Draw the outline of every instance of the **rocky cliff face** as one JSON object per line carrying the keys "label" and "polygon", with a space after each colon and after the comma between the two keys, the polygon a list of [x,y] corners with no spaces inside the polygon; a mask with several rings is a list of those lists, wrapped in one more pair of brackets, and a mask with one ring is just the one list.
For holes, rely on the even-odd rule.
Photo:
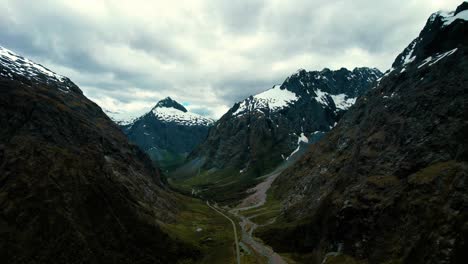
{"label": "rocky cliff face", "polygon": [[[358,99],[354,107],[344,115],[337,126],[318,143],[312,146],[306,155],[293,166],[285,171],[275,182],[272,190],[276,198],[281,200],[283,207],[282,214],[274,225],[259,230],[258,235],[279,251],[308,253],[311,263],[330,263],[335,259],[375,263],[464,263],[468,257],[466,250],[468,241],[468,148],[466,138],[468,131],[467,107],[468,103],[468,7],[465,3],[454,12],[448,13],[439,12],[431,16],[419,37],[408,46],[396,59],[392,69],[380,80],[379,85]],[[286,245],[283,241],[295,241]]]}
{"label": "rocky cliff face", "polygon": [[0,46],[0,148],[0,259],[6,263],[173,263],[180,259],[189,258],[196,252],[171,238],[161,230],[158,223],[171,222],[178,207],[170,193],[163,188],[157,171],[146,156],[134,146],[129,144],[125,136],[97,105],[86,98],[78,87],[67,78],[57,74]]}
{"label": "rocky cliff face", "polygon": [[136,144],[143,150],[150,155],[153,160],[165,169],[170,169],[182,162],[191,151],[206,138],[209,129],[212,125],[214,121],[212,119],[188,112],[186,108],[169,97],[157,102],[155,107],[148,113],[136,119],[129,124],[122,126],[123,130],[130,140]]}
{"label": "rocky cliff face", "polygon": [[[286,79],[284,83],[262,93],[250,97],[234,105],[214,126],[210,131],[207,140],[189,156],[188,167],[199,169],[206,172],[201,180],[203,185],[212,183],[210,179],[214,179],[229,190],[219,189],[211,184],[208,189],[215,192],[214,199],[220,198],[224,199],[230,196],[225,194],[236,190],[234,196],[241,195],[245,191],[245,187],[254,182],[256,178],[275,168],[278,164],[293,159],[303,151],[303,147],[316,141],[333,128],[343,114],[355,101],[357,97],[369,89],[382,74],[379,70],[367,68],[357,68],[352,71],[343,68],[336,71],[326,70],[309,72],[301,70]],[[233,182],[238,186],[228,185],[221,179],[230,178],[228,182]]]}

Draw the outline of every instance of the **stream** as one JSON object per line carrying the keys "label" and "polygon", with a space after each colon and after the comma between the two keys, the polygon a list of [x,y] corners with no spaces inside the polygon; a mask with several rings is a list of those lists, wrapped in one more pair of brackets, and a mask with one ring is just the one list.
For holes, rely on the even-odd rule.
{"label": "stream", "polygon": [[[267,246],[258,240],[254,238],[253,234],[254,230],[259,226],[251,220],[249,220],[261,214],[257,214],[249,217],[242,216],[239,212],[259,207],[265,204],[267,195],[266,194],[272,183],[281,172],[275,172],[267,176],[266,180],[258,185],[252,189],[253,193],[242,201],[242,203],[236,208],[230,210],[230,212],[241,220],[239,223],[241,228],[241,242],[249,246],[260,255],[265,256],[268,260],[268,264],[287,264],[280,255],[273,251],[273,249]],[[274,220],[270,223],[274,222]]]}

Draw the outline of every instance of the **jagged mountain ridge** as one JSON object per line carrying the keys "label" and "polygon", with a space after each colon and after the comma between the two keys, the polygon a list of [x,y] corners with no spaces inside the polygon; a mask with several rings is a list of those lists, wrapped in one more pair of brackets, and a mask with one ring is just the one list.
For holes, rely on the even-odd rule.
{"label": "jagged mountain ridge", "polygon": [[[301,152],[301,146],[315,142],[333,127],[343,114],[354,102],[357,97],[370,88],[373,84],[382,74],[379,70],[367,68],[357,68],[352,71],[343,68],[336,71],[325,69],[321,71],[310,71],[300,70],[286,79],[284,83],[262,93],[249,97],[242,101],[235,104],[214,126],[210,131],[206,140],[190,154],[187,165],[182,167],[174,177],[182,178],[200,168],[209,175],[202,176],[208,179],[213,175],[224,175],[231,177],[231,181],[246,182],[242,186],[234,187],[226,184],[224,188],[237,191],[234,196],[242,195],[246,187],[253,182],[255,178],[261,176],[284,161],[292,159]],[[222,189],[217,189],[216,185],[209,188],[217,196],[211,198],[232,199],[229,195],[225,195]],[[243,179],[232,179],[236,175]]]}
{"label": "jagged mountain ridge", "polygon": [[82,93],[68,78],[55,73],[44,67],[40,64],[34,62],[17,54],[12,51],[0,46],[0,62],[1,68],[0,75],[4,78],[12,80],[18,80],[21,82],[31,83],[32,82],[39,84],[48,85],[52,86],[66,93],[70,91],[77,93]]}
{"label": "jagged mountain ridge", "polygon": [[[421,62],[433,55],[446,51],[459,44],[465,44],[466,38],[464,37],[465,31],[458,29],[463,26],[459,22],[468,20],[468,13],[465,9],[468,3],[464,2],[457,10],[450,12],[439,11],[431,15],[419,36],[411,42],[409,46],[399,55],[397,57],[392,65],[392,69],[403,67],[407,64]],[[459,31],[457,35],[453,33]]]}
{"label": "jagged mountain ridge", "polygon": [[[392,69],[380,80],[379,85],[360,98],[352,109],[346,113],[337,126],[305,154],[303,158],[280,175],[274,183],[272,188],[275,198],[282,201],[282,212],[275,224],[261,229],[257,234],[280,252],[298,252],[309,255],[309,263],[327,263],[340,260],[349,262],[388,263],[465,263],[467,258],[468,227],[468,198],[466,182],[468,175],[467,116],[468,95],[466,91],[468,84],[468,18],[446,20],[468,10],[468,6],[466,2],[449,15],[439,12],[432,15],[418,38],[407,47],[396,59]],[[283,241],[295,241],[287,245]]]}
{"label": "jagged mountain ridge", "polygon": [[198,144],[206,138],[209,129],[215,121],[213,120],[188,111],[185,107],[169,97],[167,97],[156,104],[151,111],[136,119],[129,124],[122,126],[122,129],[129,139],[150,155],[152,159],[165,168],[171,168],[184,160],[187,154],[193,150]]}
{"label": "jagged mountain ridge", "polygon": [[[299,147],[299,142],[310,143],[316,141],[316,135],[322,135],[331,129],[347,109],[354,104],[357,97],[370,88],[371,84],[381,76],[381,72],[377,69],[357,68],[352,71],[343,68],[337,71],[326,70],[309,72],[302,69],[286,79],[284,83],[264,92],[248,98],[234,105],[225,116],[231,122],[242,122],[245,114],[255,118],[249,120],[247,126],[264,117],[269,118],[272,122],[271,127],[286,128],[290,133],[288,143],[289,148],[275,158],[285,159]],[[230,164],[220,164],[219,167],[225,166]],[[219,123],[225,120],[223,115]],[[247,164],[244,159],[242,163]]]}
{"label": "jagged mountain ridge", "polygon": [[86,98],[78,87],[67,78],[59,75],[0,46],[0,159],[0,234],[0,259],[6,263],[171,263],[196,256],[198,251],[172,238],[161,229],[160,224],[174,221],[179,206],[171,193],[164,188],[159,173],[145,154],[129,143],[126,137],[98,106]]}

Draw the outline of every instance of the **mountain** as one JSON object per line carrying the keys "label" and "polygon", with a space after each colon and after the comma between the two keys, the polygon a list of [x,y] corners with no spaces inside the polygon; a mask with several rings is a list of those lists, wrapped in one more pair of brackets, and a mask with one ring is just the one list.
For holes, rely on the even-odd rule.
{"label": "mountain", "polygon": [[242,101],[235,104],[215,125],[210,131],[206,140],[190,154],[187,164],[174,173],[171,180],[180,186],[187,186],[207,198],[222,201],[235,200],[241,196],[245,195],[245,190],[259,180],[259,177],[270,171],[283,162],[293,160],[304,150],[303,146],[313,143],[334,127],[343,114],[355,102],[356,98],[369,89],[382,74],[378,69],[362,68],[357,68],[352,71],[343,68],[336,71],[325,69],[321,71],[309,71],[301,70],[286,79],[282,85],[277,85],[262,93],[249,97]]}
{"label": "mountain", "polygon": [[132,142],[136,144],[143,150],[150,155],[151,158],[164,169],[169,169],[181,163],[192,150],[206,138],[209,129],[214,122],[214,120],[190,112],[183,106],[169,97],[167,97],[157,103],[151,111],[136,119],[128,124],[121,126],[124,132]]}
{"label": "mountain", "polygon": [[82,92],[72,81],[0,46],[0,148],[0,258],[3,263],[175,263],[180,260],[193,258],[199,252],[164,232],[161,225],[174,222],[180,206],[171,192],[167,191],[162,183],[158,170],[153,167],[148,157],[136,147],[128,142],[127,138],[96,104],[87,99]]}
{"label": "mountain", "polygon": [[378,86],[359,98],[354,106],[345,114],[336,127],[319,142],[311,146],[306,154],[277,178],[270,191],[273,195],[272,199],[281,202],[281,212],[274,224],[257,229],[257,236],[271,245],[276,251],[297,253],[306,258],[306,263],[465,263],[468,258],[468,147],[466,137],[468,133],[468,3],[464,2],[454,13],[439,12],[432,15],[419,36],[396,58],[392,67],[379,82]]}

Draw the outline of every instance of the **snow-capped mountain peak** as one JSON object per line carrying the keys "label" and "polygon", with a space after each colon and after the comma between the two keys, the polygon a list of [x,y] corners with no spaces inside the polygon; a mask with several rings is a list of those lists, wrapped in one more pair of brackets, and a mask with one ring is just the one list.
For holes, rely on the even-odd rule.
{"label": "snow-capped mountain peak", "polygon": [[314,71],[308,72],[304,69],[300,69],[286,79],[282,85],[276,85],[272,88],[256,95],[249,97],[235,105],[231,115],[235,117],[240,117],[247,113],[266,113],[268,112],[273,113],[283,109],[287,109],[293,105],[306,101],[314,100],[325,107],[331,107],[337,111],[346,110],[355,103],[357,96],[363,93],[365,86],[377,80],[382,74],[378,69],[372,68],[355,68],[352,72],[344,68],[334,71],[326,68],[321,71]]}
{"label": "snow-capped mountain peak", "polygon": [[170,97],[166,97],[158,102],[154,108],[173,108],[179,110],[183,112],[188,112],[188,111],[185,107],[174,100]]}
{"label": "snow-capped mountain peak", "polygon": [[466,34],[464,30],[468,21],[468,2],[464,1],[455,11],[440,11],[432,14],[418,37],[411,42],[395,60],[391,69],[385,74],[387,75],[397,69],[400,74],[406,71],[408,67],[417,66],[420,68],[424,66],[429,66],[435,63],[429,63],[431,60],[437,62],[444,58],[453,54],[459,46],[467,42],[462,36]]}
{"label": "snow-capped mountain peak", "polygon": [[468,21],[468,2],[465,1],[465,2],[458,7],[457,10],[449,12],[440,11],[431,16],[431,19],[434,19],[433,15],[442,17],[443,25],[444,27],[449,25],[459,19],[462,20]]}
{"label": "snow-capped mountain peak", "polygon": [[174,100],[168,97],[157,103],[155,107],[150,112],[160,121],[169,123],[170,122],[176,123],[181,125],[192,126],[208,126],[215,122],[214,120],[194,113],[189,112],[186,108]]}
{"label": "snow-capped mountain peak", "polygon": [[10,50],[0,46],[0,68],[0,75],[12,79],[16,78],[17,79],[25,78],[26,80],[37,83],[50,84],[56,83],[60,84],[59,89],[63,92],[67,93],[74,85],[69,79],[50,70],[41,65],[19,55]]}
{"label": "snow-capped mountain peak", "polygon": [[201,141],[205,139],[214,121],[209,118],[190,112],[183,106],[171,98],[167,97],[159,101],[150,111],[136,119],[131,123],[126,125],[122,125],[123,132],[128,135],[129,139],[150,155],[151,158],[156,161],[162,166],[175,166],[174,162],[180,162],[185,159],[185,156],[195,148]]}
{"label": "snow-capped mountain peak", "polygon": [[275,85],[270,89],[256,95],[250,97],[240,102],[238,108],[233,114],[234,116],[241,115],[249,111],[253,111],[257,109],[269,109],[272,111],[277,111],[286,107],[290,104],[298,100],[299,98],[296,94],[284,88],[281,88],[281,85]]}
{"label": "snow-capped mountain peak", "polygon": [[161,121],[166,122],[172,122],[188,126],[193,126],[198,125],[207,126],[213,123],[213,120],[194,113],[188,112],[184,112],[178,109],[171,107],[162,107],[158,108],[154,108],[152,111],[153,115]]}

